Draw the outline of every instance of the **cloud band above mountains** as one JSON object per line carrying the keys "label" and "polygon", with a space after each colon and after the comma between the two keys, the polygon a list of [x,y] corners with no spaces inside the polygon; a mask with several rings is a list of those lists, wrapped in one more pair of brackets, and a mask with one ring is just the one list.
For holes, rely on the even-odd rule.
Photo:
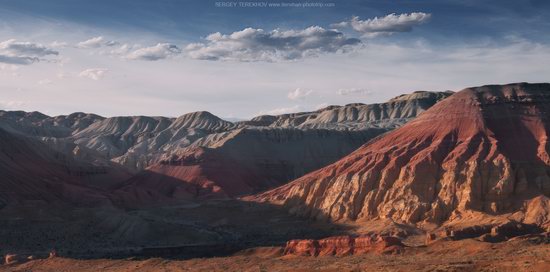
{"label": "cloud band above mountains", "polygon": [[[135,60],[154,61],[170,58],[184,53],[189,58],[201,60],[249,62],[269,62],[292,61],[325,54],[346,53],[363,44],[359,38],[351,37],[337,29],[328,29],[318,26],[312,26],[304,29],[276,30],[268,31],[257,28],[248,28],[228,34],[217,32],[210,34],[201,42],[187,44],[183,49],[172,43],[158,43],[152,46],[144,47],[137,44],[131,45],[112,40],[105,39],[102,35],[76,43],[73,47],[85,50],[96,50],[97,53],[117,56],[123,59]],[[406,14],[390,14],[386,16],[363,20],[358,17],[353,17],[348,21],[330,25],[337,28],[350,27],[364,37],[392,34],[398,32],[410,32],[414,26],[424,23],[430,19],[431,14],[420,12]],[[59,56],[59,52],[41,44],[29,42],[18,42],[12,39],[0,43],[0,62],[19,65],[27,65],[39,61],[44,57],[50,55]]]}
{"label": "cloud band above mountains", "polygon": [[273,62],[285,60],[295,60],[327,53],[344,52],[361,43],[359,39],[351,38],[336,30],[330,30],[317,26],[313,26],[302,30],[292,30],[282,31],[277,29],[269,32],[259,29],[249,28],[226,35],[217,32],[209,35],[204,43],[194,43],[187,46],[186,49],[188,56],[195,59],[208,60],[239,61],[247,62],[258,61],[262,61]]}
{"label": "cloud band above mountains", "polygon": [[[296,60],[328,53],[346,52],[362,43],[360,39],[349,37],[337,29],[327,29],[317,26],[313,26],[302,30],[292,30],[282,31],[278,29],[268,32],[261,29],[249,28],[226,35],[218,32],[208,35],[205,42],[189,44],[186,48],[188,56],[195,59],[208,60],[237,61],[245,62],[258,61],[276,62],[281,61]],[[399,32],[410,32],[414,26],[427,22],[432,14],[420,12],[408,13],[398,14],[393,13],[386,16],[363,20],[356,16],[352,17],[351,20],[331,25],[331,27],[340,28],[349,26],[363,36],[369,37],[381,35],[387,35]]]}

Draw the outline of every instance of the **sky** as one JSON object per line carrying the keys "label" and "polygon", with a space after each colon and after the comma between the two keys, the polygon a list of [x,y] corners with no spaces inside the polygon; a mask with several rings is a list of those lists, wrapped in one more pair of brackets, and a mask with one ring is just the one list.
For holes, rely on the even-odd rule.
{"label": "sky", "polygon": [[519,82],[550,82],[550,2],[542,0],[523,1],[429,0],[385,1],[347,0],[276,1],[144,0],[0,0],[0,109],[11,110],[39,111],[49,115],[89,112],[107,116],[147,115],[176,117],[189,112],[205,110],[224,118],[246,119],[263,114],[276,114],[314,110],[330,105],[342,105],[350,103],[379,103],[401,94],[419,90],[437,91],[458,90],[473,86]]}

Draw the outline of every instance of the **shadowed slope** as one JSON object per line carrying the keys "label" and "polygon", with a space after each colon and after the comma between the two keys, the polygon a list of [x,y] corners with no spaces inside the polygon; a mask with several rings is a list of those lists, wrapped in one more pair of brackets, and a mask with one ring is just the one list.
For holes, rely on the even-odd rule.
{"label": "shadowed slope", "polygon": [[100,191],[91,188],[93,184],[87,185],[82,182],[84,176],[108,173],[106,169],[76,162],[60,153],[51,150],[43,144],[37,141],[20,136],[16,136],[0,129],[0,206],[11,205],[41,205],[55,203],[70,203],[80,205],[107,203],[111,202]]}

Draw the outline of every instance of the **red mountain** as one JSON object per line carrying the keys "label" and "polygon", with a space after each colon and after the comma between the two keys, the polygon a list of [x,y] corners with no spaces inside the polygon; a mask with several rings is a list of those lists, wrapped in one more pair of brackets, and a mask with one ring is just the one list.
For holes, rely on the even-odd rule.
{"label": "red mountain", "polygon": [[286,185],[256,196],[252,199],[285,204],[293,213],[319,218],[329,218],[333,220],[363,220],[386,219],[408,223],[457,223],[479,224],[504,218],[541,225],[549,225],[550,218],[550,161],[548,137],[550,133],[550,84],[520,84],[492,85],[465,89],[440,102],[404,126],[369,142],[354,152],[335,163],[304,176]]}

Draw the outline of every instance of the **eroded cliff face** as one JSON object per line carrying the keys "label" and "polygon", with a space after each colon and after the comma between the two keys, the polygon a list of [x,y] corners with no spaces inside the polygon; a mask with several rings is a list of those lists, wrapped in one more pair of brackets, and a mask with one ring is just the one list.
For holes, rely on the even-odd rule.
{"label": "eroded cliff face", "polygon": [[487,86],[465,89],[442,101],[402,127],[372,141],[335,163],[296,180],[286,185],[259,195],[253,199],[285,204],[293,213],[335,220],[349,220],[387,218],[400,222],[414,223],[425,222],[441,223],[462,220],[478,220],[480,215],[508,214],[521,221],[529,223],[548,224],[550,187],[550,163],[547,140],[550,123],[550,84],[531,84],[521,83],[499,86]]}
{"label": "eroded cliff face", "polygon": [[317,240],[311,239],[292,240],[287,242],[283,252],[284,255],[307,256],[337,256],[356,255],[368,253],[383,254],[394,254],[404,252],[404,246],[399,237],[391,236],[374,235],[363,235],[355,237],[349,236],[335,236]]}

